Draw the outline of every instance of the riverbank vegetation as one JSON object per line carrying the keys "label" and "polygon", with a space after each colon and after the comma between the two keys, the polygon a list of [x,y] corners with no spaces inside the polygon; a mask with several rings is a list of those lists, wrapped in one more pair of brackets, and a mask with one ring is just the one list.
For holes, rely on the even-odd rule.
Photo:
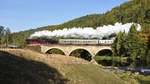
{"label": "riverbank vegetation", "polygon": [[127,34],[124,33],[126,32],[120,32],[114,42],[112,46],[113,55],[116,56],[120,56],[120,58],[125,57],[127,57],[129,61],[128,61],[130,65],[130,66],[137,67],[145,67],[150,68],[150,34],[145,34],[140,32],[142,31],[137,31],[134,24],[133,26],[132,24],[132,26],[129,33]]}

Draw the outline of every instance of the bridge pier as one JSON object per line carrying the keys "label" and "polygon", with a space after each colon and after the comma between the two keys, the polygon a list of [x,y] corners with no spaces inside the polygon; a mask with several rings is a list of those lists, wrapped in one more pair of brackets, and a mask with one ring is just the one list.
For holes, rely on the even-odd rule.
{"label": "bridge pier", "polygon": [[71,54],[68,52],[64,52],[66,56],[69,56]]}

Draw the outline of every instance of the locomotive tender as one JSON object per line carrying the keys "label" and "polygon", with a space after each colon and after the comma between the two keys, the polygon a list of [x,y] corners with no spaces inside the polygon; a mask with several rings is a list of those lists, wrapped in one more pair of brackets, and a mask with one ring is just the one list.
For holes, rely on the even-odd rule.
{"label": "locomotive tender", "polygon": [[46,39],[27,39],[26,42],[27,45],[58,45],[56,44],[65,45],[111,45],[113,42],[113,40],[89,40],[81,39],[83,40],[79,39],[61,39],[57,41],[56,40]]}

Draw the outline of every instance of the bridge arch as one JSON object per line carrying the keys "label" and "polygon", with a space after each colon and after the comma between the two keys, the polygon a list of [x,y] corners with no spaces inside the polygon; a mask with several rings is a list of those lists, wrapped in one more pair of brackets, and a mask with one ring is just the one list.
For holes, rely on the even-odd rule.
{"label": "bridge arch", "polygon": [[55,47],[53,47],[48,49],[44,52],[50,54],[51,54],[51,50],[53,52],[57,52],[54,54],[59,54],[66,55],[66,54],[63,50],[63,49]]}
{"label": "bridge arch", "polygon": [[96,55],[100,55],[100,56],[104,55],[108,56],[112,56],[113,52],[112,53],[112,49],[109,49],[105,48],[107,49],[102,49],[97,52]]}
{"label": "bridge arch", "polygon": [[84,46],[77,46],[70,48],[70,50],[68,52],[68,57],[71,53],[71,52],[75,51],[73,50],[81,49],[85,50],[89,52],[91,56],[94,56],[93,49],[95,48],[91,48]]}
{"label": "bridge arch", "polygon": [[111,66],[112,64],[112,54],[113,54],[112,50],[108,48],[109,49],[105,48],[107,49],[102,49],[96,53],[95,57],[94,58],[94,59],[97,63],[102,65],[105,66]]}
{"label": "bridge arch", "polygon": [[69,53],[69,56],[73,56],[82,58],[86,60],[91,61],[92,60],[92,56],[90,52],[86,49],[81,48],[77,48],[73,50]]}
{"label": "bridge arch", "polygon": [[105,51],[103,50],[108,50],[112,52],[112,48],[110,47],[102,47],[104,48],[96,49],[95,52],[94,56],[98,54],[100,52]]}

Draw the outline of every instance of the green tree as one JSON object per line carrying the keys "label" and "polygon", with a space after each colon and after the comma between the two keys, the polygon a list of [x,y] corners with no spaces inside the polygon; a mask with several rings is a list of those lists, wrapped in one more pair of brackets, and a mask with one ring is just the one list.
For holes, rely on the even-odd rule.
{"label": "green tree", "polygon": [[2,44],[1,40],[2,42],[2,38],[4,34],[4,27],[2,26],[0,26],[0,44]]}
{"label": "green tree", "polygon": [[10,29],[8,28],[5,29],[6,42],[6,47],[8,47],[8,45],[11,41],[12,40],[10,35],[11,33]]}
{"label": "green tree", "polygon": [[129,56],[133,61],[133,65],[135,66],[135,62],[136,58],[137,57],[139,52],[140,52],[140,48],[139,50],[140,46],[138,43],[137,35],[138,31],[136,30],[136,26],[134,25],[132,25],[127,36],[126,40],[125,47],[127,51],[126,51]]}
{"label": "green tree", "polygon": [[112,46],[113,47],[112,50],[114,55],[112,56],[116,55],[114,56],[120,56],[120,62],[122,65],[122,60],[121,59],[124,55],[125,57],[126,51],[125,46],[124,46],[126,38],[126,36],[125,32],[119,32]]}
{"label": "green tree", "polygon": [[10,33],[11,35],[11,32],[9,28],[4,29],[4,30],[3,34],[4,33],[1,39],[1,43],[4,44],[6,44],[6,47],[8,47],[8,44],[11,43],[12,39]]}

